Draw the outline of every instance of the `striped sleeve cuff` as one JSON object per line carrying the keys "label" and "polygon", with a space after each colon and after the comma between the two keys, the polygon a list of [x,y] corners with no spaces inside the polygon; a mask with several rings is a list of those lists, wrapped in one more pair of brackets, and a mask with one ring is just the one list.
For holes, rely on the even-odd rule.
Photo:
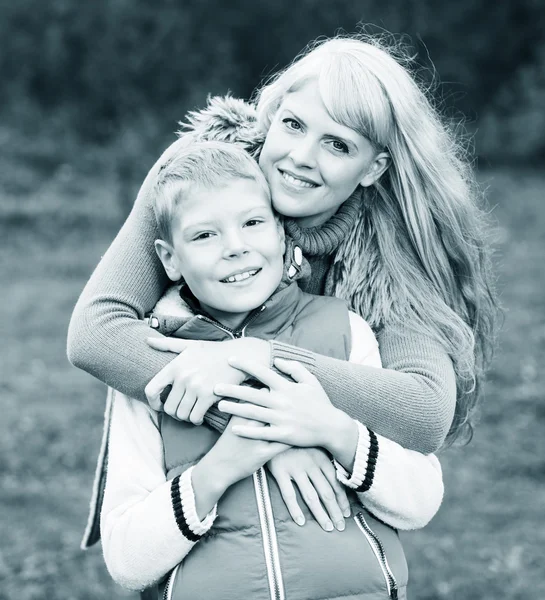
{"label": "striped sleeve cuff", "polygon": [[271,367],[275,361],[274,360],[278,358],[288,360],[292,360],[300,362],[306,366],[314,366],[315,362],[314,353],[274,340],[270,340],[271,352]]}
{"label": "striped sleeve cuff", "polygon": [[196,509],[195,500],[191,477],[193,466],[173,479],[171,485],[171,497],[174,516],[179,529],[184,536],[189,540],[196,543],[211,527],[217,515],[217,503],[201,522],[199,518]]}
{"label": "striped sleeve cuff", "polygon": [[375,433],[357,421],[358,429],[358,441],[352,474],[348,473],[341,464],[334,460],[337,478],[342,484],[360,493],[368,491],[371,487],[373,483],[377,459],[378,459],[378,440]]}

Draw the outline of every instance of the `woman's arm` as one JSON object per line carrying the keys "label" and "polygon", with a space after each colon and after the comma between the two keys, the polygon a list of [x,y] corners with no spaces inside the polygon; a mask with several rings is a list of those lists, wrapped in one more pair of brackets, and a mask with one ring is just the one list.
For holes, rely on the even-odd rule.
{"label": "woman's arm", "polygon": [[159,168],[178,147],[189,142],[185,137],[174,142],[154,165],[143,183],[130,215],[95,270],[76,304],[69,327],[67,353],[71,362],[112,387],[134,398],[145,400],[144,388],[151,378],[174,358],[175,354],[159,352],[151,348],[146,342],[146,338],[157,334],[142,321],[144,315],[154,307],[167,284],[168,280],[154,250],[154,241],[158,237],[152,203],[153,184]]}
{"label": "woman's arm", "polygon": [[439,343],[424,335],[417,334],[411,328],[400,326],[386,327],[379,336],[380,352],[384,369],[377,368],[331,358],[275,341],[271,342],[273,359],[282,358],[301,362],[315,375],[333,404],[356,420],[366,424],[369,428],[409,449],[428,454],[437,451],[443,444],[453,418],[456,401],[456,384],[454,370],[449,356]]}

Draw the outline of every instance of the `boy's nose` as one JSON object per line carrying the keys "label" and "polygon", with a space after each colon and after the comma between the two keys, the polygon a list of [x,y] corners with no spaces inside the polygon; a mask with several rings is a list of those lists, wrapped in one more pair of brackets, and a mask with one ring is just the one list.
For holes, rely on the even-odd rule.
{"label": "boy's nose", "polygon": [[249,248],[243,236],[238,233],[234,232],[224,236],[224,257],[229,258],[236,257],[249,252]]}

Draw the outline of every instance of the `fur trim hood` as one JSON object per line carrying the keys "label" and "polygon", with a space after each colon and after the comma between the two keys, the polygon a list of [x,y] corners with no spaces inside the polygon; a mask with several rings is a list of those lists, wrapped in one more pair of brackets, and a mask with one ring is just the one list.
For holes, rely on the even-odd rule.
{"label": "fur trim hood", "polygon": [[209,96],[207,107],[199,111],[190,111],[186,116],[187,122],[179,121],[180,129],[177,133],[179,137],[190,135],[197,141],[213,141],[235,143],[241,146],[253,157],[257,160],[265,138],[265,133],[259,130],[255,105],[246,101],[229,96],[221,97],[217,96],[213,97]]}

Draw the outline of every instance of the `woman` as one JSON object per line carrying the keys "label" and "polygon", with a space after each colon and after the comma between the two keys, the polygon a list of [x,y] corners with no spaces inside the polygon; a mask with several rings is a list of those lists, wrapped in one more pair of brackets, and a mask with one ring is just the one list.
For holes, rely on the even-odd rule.
{"label": "woman", "polygon": [[[377,331],[384,370],[351,364],[278,343],[249,339],[191,344],[171,339],[154,344],[156,349],[182,351],[179,356],[149,347],[149,329],[141,318],[153,307],[168,283],[152,247],[157,235],[151,205],[150,186],[164,157],[155,164],[143,185],[129,217],[89,281],[75,309],[69,330],[68,353],[72,362],[125,394],[144,400],[146,385],[152,407],[160,406],[159,393],[166,385],[173,385],[167,403],[177,414],[198,422],[213,399],[214,384],[241,382],[242,374],[228,365],[228,356],[250,357],[267,365],[275,358],[296,359],[315,375],[333,403],[366,426],[408,448],[428,454],[471,431],[469,416],[477,399],[484,366],[490,350],[495,311],[483,218],[471,168],[459,146],[407,69],[373,38],[356,37],[324,41],[303,55],[258,92],[256,106],[247,105],[235,138],[251,149],[261,149],[259,163],[268,180],[275,209],[285,217],[286,232],[302,247],[312,267],[312,278],[302,286],[305,291],[341,297]],[[326,477],[311,485],[295,449],[276,458],[283,462],[271,470],[290,486],[295,479],[304,497],[312,498],[314,489],[331,491]],[[194,114],[195,136],[199,136],[199,119]]]}

